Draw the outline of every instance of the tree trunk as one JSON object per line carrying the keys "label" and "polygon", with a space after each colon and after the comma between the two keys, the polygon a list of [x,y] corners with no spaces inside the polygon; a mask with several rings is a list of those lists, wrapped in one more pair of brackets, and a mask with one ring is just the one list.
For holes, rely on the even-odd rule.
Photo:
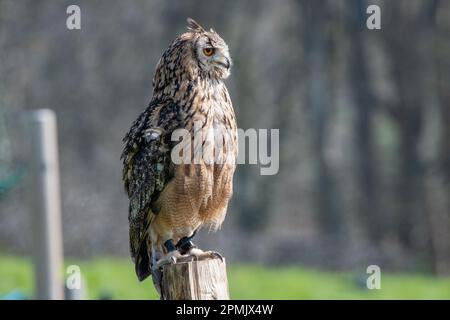
{"label": "tree trunk", "polygon": [[229,295],[225,259],[216,258],[210,259],[165,265],[163,269],[162,288],[162,300],[229,300]]}

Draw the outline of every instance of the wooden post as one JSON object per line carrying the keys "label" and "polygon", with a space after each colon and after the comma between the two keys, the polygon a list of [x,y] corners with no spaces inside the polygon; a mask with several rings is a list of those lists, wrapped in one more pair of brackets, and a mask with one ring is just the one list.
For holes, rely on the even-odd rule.
{"label": "wooden post", "polygon": [[32,247],[35,260],[35,267],[36,299],[64,299],[63,273],[63,259],[60,202],[59,173],[57,140],[56,117],[52,110],[43,109],[31,112],[30,119],[30,135],[32,151],[31,171],[33,180],[31,210],[33,217],[33,223],[34,243]]}
{"label": "wooden post", "polygon": [[183,262],[163,266],[162,289],[162,300],[229,300],[229,296],[226,269],[225,259],[215,258],[210,258],[198,261]]}

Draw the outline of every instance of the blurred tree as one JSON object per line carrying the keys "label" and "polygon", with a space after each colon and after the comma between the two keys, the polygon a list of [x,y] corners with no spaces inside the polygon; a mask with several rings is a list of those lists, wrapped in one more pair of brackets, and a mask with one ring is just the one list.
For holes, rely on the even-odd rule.
{"label": "blurred tree", "polygon": [[[67,31],[65,9],[71,2],[1,0],[0,8],[0,161],[13,163],[1,175],[7,177],[23,158],[17,151],[22,148],[20,128],[5,133],[4,126],[15,127],[8,121],[22,111],[42,107],[54,108],[58,117],[65,245],[68,255],[128,254],[126,198],[122,191],[120,159],[121,139],[133,120],[147,105],[151,96],[151,82],[155,66],[163,51],[176,35],[184,31],[186,18],[191,16],[200,22],[217,30],[229,44],[234,63],[231,77],[227,80],[241,129],[280,128],[280,172],[274,176],[261,176],[257,165],[241,165],[237,169],[233,202],[221,236],[200,235],[211,246],[216,246],[231,260],[253,260],[265,262],[299,262],[312,265],[361,268],[373,263],[393,268],[431,270],[441,274],[450,273],[450,79],[450,2],[436,0],[362,1],[327,0],[245,1],[190,1],[136,0],[132,2],[79,0],[83,21],[79,31]],[[29,190],[24,182],[0,200],[0,247],[23,252],[30,248],[28,236],[16,237],[29,215],[23,198]],[[366,30],[367,4],[378,4],[381,8],[381,30]]]}

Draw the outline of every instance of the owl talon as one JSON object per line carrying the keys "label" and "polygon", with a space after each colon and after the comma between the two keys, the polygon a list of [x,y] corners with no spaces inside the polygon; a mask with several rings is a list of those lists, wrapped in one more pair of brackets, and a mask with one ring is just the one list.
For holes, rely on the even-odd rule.
{"label": "owl talon", "polygon": [[219,253],[215,251],[204,251],[195,247],[189,250],[187,254],[190,256],[194,257],[194,260],[197,261],[201,260],[218,258],[222,261],[224,260],[223,256]]}
{"label": "owl talon", "polygon": [[189,262],[197,260],[195,256],[187,254],[185,255],[183,255],[176,261],[181,262]]}
{"label": "owl talon", "polygon": [[168,253],[159,260],[158,260],[156,264],[157,268],[160,268],[164,266],[164,265],[173,264],[177,263],[178,259],[182,257],[180,253],[176,250]]}
{"label": "owl talon", "polygon": [[209,252],[205,252],[205,254],[212,258],[219,258],[223,263],[224,258],[219,252],[215,251],[207,251]]}

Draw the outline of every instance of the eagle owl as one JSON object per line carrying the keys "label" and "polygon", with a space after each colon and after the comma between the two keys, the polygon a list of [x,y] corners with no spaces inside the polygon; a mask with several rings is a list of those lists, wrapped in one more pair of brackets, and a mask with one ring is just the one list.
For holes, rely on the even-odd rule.
{"label": "eagle owl", "polygon": [[131,256],[134,262],[137,276],[141,281],[151,274],[158,290],[161,273],[161,266],[188,257],[201,258],[218,253],[210,251],[204,252],[196,247],[191,241],[197,230],[203,226],[208,226],[215,231],[223,222],[232,193],[232,183],[237,154],[237,130],[234,112],[229,94],[223,80],[229,76],[232,63],[227,44],[213,29],[207,31],[193,20],[188,18],[188,31],[175,39],[165,51],[157,64],[153,82],[153,96],[149,105],[134,122],[124,139],[124,148],[122,153],[124,186],[129,199],[129,229]]}

